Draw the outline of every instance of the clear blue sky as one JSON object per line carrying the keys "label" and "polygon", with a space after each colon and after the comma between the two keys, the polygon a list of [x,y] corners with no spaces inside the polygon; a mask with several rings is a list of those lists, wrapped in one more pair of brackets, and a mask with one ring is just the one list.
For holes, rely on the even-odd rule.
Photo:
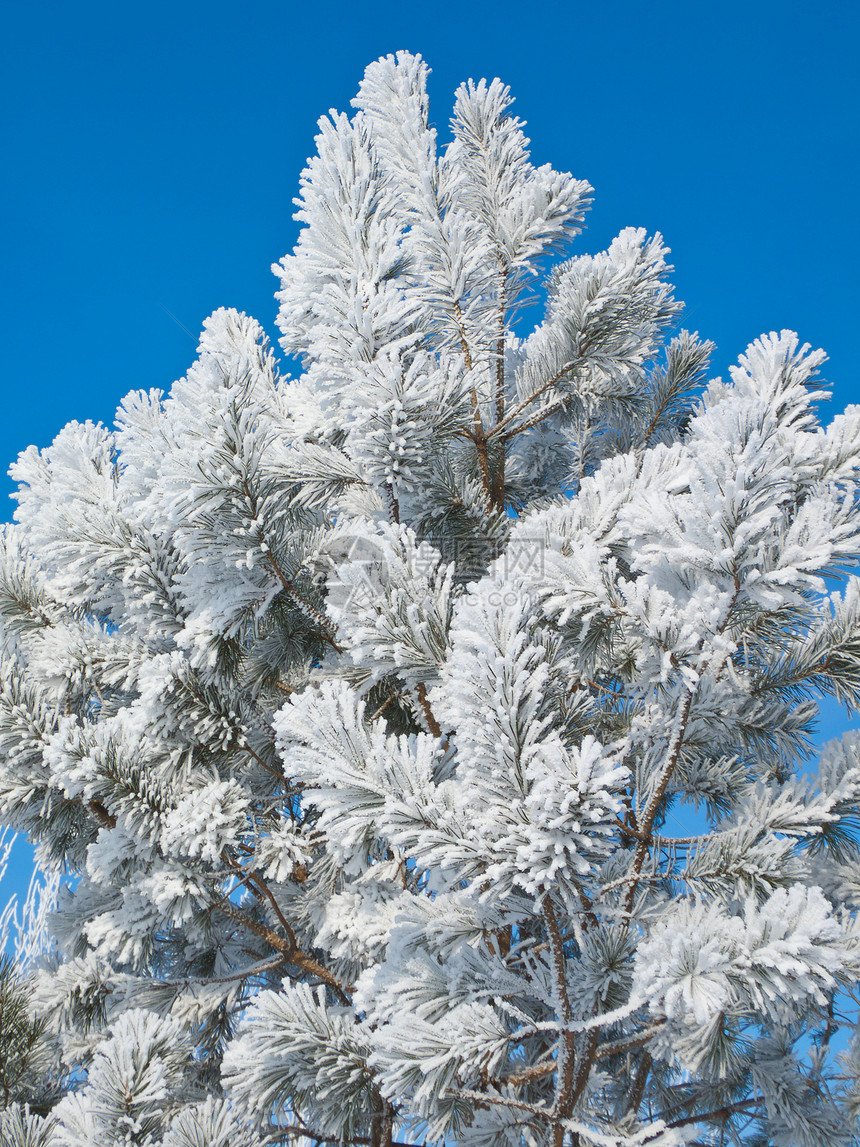
{"label": "clear blue sky", "polygon": [[310,4],[184,0],[139,4],[81,0],[6,0],[0,49],[5,177],[0,186],[4,347],[0,362],[4,401],[0,453],[7,463],[30,442],[44,447],[70,418],[111,421],[119,398],[132,388],[169,387],[193,359],[201,320],[218,305],[251,311],[274,335],[273,262],[293,247],[292,202],[320,113],[346,108],[368,61],[404,47],[429,60],[434,120],[444,130],[454,88],[464,78],[498,75],[511,85],[533,143],[533,158],[591,181],[597,198],[578,251],[599,250],[624,225],[661,229],[671,247],[688,326],[717,341],[719,373],[762,331],[790,327],[831,355],[827,370],[838,408],[860,399],[856,352],[860,247],[857,203],[860,96],[860,4],[852,0],[723,2],[604,0],[546,5],[507,2],[422,5],[403,2]]}

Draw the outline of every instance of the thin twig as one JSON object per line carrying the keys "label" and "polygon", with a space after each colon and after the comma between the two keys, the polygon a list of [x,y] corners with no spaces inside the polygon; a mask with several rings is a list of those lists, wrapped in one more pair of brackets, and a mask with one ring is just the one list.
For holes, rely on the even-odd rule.
{"label": "thin twig", "polygon": [[756,1098],[752,1098],[727,1105],[709,1112],[696,1114],[683,1117],[668,1123],[667,1128],[675,1128],[699,1122],[720,1118],[725,1119],[732,1115],[748,1109],[748,1108],[760,1106],[762,1101]]}
{"label": "thin twig", "polygon": [[[565,364],[548,380],[529,396],[523,400],[493,427],[488,434],[488,438],[498,437],[510,424],[514,420],[534,402],[541,397],[554,386],[567,374],[582,364],[579,358]],[[522,426],[512,433],[517,433],[526,428]]]}
{"label": "thin twig", "polygon": [[193,977],[182,980],[169,981],[163,980],[156,980],[154,986],[168,988],[186,988],[194,984],[212,984],[227,983],[246,979],[283,966],[287,961],[285,954],[281,953],[276,958],[252,966],[244,970],[218,977]]}
{"label": "thin twig", "polygon": [[[676,719],[675,727],[667,749],[665,761],[654,793],[646,808],[640,823],[639,842],[634,858],[631,875],[635,877],[641,873],[648,852],[652,829],[669,782],[679,759],[693,698],[693,690],[687,688]],[[632,911],[638,883],[632,882],[626,898],[625,909],[629,916]]]}
{"label": "thin twig", "polygon": [[530,1112],[542,1118],[548,1119],[552,1118],[552,1112],[544,1108],[518,1100],[512,1097],[508,1097],[467,1089],[452,1090],[450,1094],[484,1103],[509,1107]]}

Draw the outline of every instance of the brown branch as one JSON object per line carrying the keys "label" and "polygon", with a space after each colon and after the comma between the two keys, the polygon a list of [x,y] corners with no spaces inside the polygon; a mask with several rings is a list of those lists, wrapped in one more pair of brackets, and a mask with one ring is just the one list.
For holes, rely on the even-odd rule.
{"label": "brown branch", "polygon": [[400,524],[400,509],[399,502],[394,492],[393,482],[388,481],[385,485],[386,493],[388,498],[390,515],[394,524]]}
{"label": "brown branch", "polygon": [[225,896],[217,898],[213,906],[227,916],[243,926],[262,939],[291,962],[295,949],[295,945],[289,938],[285,939],[265,924],[246,915]]}
{"label": "brown branch", "polygon": [[[263,769],[282,782],[286,779],[284,773],[274,768],[265,761],[244,739],[244,732],[242,735],[244,743],[239,746],[243,750],[257,762]],[[291,693],[293,690],[285,690]]]}
{"label": "brown branch", "polygon": [[591,1070],[597,1058],[596,1054],[599,1040],[599,1028],[594,1028],[587,1035],[584,1048],[580,1057],[580,1063],[567,1104],[567,1115],[571,1114],[576,1104],[586,1087]]}
{"label": "brown branch", "polygon": [[299,948],[294,931],[283,915],[271,891],[262,879],[256,873],[249,873],[233,860],[225,850],[223,857],[236,873],[239,880],[260,899],[264,897],[269,901],[286,934],[286,940],[267,925],[246,915],[226,897],[220,897],[215,906],[227,916],[242,924],[281,953],[286,961],[310,974],[315,975],[335,991],[344,1004],[349,1004],[349,999],[343,987],[330,971]]}
{"label": "brown branch", "polygon": [[298,947],[294,931],[284,916],[274,896],[263,878],[253,871],[249,871],[232,858],[228,850],[224,849],[221,854],[223,859],[227,862],[237,875],[241,882],[259,897],[265,897],[269,902],[279,922],[284,929],[293,947]]}
{"label": "brown branch", "polygon": [[635,1113],[638,1109],[642,1102],[647,1081],[653,1062],[651,1055],[645,1051],[639,1064],[635,1078],[628,1097],[626,1111]]}
{"label": "brown branch", "polygon": [[469,436],[474,443],[476,448],[481,474],[482,485],[492,505],[493,497],[487,446],[487,436],[484,430],[479,411],[476,390],[472,386],[472,395],[474,414],[474,427]]}
{"label": "brown branch", "polygon": [[[499,436],[511,423],[533,403],[546,393],[566,375],[581,365],[581,360],[573,360],[565,365],[528,397],[523,400],[491,429],[487,437],[491,438]],[[503,435],[505,439],[512,437],[536,422],[530,421]],[[570,396],[565,396],[553,405],[553,410],[570,401]],[[539,411],[532,419],[539,421],[552,411]]]}
{"label": "brown branch", "polygon": [[[571,1098],[574,1086],[575,1050],[575,1034],[565,1029],[560,1038],[553,1117],[555,1122],[553,1129],[553,1147],[564,1147],[564,1128],[561,1121],[570,1115],[573,1105]],[[552,959],[553,981],[563,1024],[567,1029],[572,1025],[573,1015],[566,984],[566,968],[561,934],[550,895],[548,891],[544,896],[542,909],[546,924]]]}
{"label": "brown branch", "polygon": [[116,817],[111,814],[100,800],[94,798],[86,803],[86,807],[96,818],[102,826],[111,829],[115,828],[117,823]]}
{"label": "brown branch", "polygon": [[582,926],[582,931],[587,933],[590,927],[598,928],[598,918],[594,910],[593,902],[588,895],[575,881],[571,880],[578,893],[581,902],[585,913],[587,923]]}
{"label": "brown branch", "polygon": [[641,449],[647,448],[650,439],[662,415],[671,406],[671,398],[668,391],[665,399],[657,405],[642,438]]}
{"label": "brown branch", "polygon": [[614,816],[613,819],[615,824],[624,835],[641,842],[650,843],[651,837],[644,837],[642,833],[628,824],[621,820],[618,816]]}
{"label": "brown branch", "polygon": [[442,730],[431,709],[427,696],[426,687],[423,682],[419,682],[416,688],[417,696],[429,728],[433,736],[438,738],[442,738]]}
{"label": "brown branch", "polygon": [[300,950],[289,939],[285,939],[266,925],[248,916],[225,898],[219,898],[214,906],[225,915],[245,927],[284,955],[286,961],[321,980],[334,991],[345,1005],[349,1005],[349,999],[343,987],[330,971],[310,956]]}
{"label": "brown branch", "polygon": [[370,1147],[393,1147],[394,1108],[374,1089],[374,1095],[379,1105],[379,1110],[373,1113],[371,1117],[371,1128]]}
{"label": "brown branch", "polygon": [[370,720],[372,722],[378,719],[391,704],[398,699],[399,694],[394,691],[391,691],[389,696],[385,702],[372,714]]}

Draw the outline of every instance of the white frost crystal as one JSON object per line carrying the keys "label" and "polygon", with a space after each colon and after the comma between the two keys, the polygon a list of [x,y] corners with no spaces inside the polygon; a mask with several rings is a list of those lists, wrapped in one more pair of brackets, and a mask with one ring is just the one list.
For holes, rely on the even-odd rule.
{"label": "white frost crystal", "polygon": [[[224,308],[205,321],[197,359],[170,391],[129,394],[112,430],[71,422],[47,450],[27,449],[11,469],[19,486],[16,522],[0,531],[0,814],[32,839],[60,889],[30,921],[49,946],[24,987],[42,1028],[0,1017],[0,1138],[16,1147],[262,1147],[277,1144],[461,1144],[465,1147],[680,1147],[681,1143],[845,1147],[858,1142],[860,1046],[833,1037],[856,1024],[860,894],[860,740],[855,732],[814,758],[817,701],[832,696],[856,714],[860,697],[860,580],[844,575],[860,562],[860,407],[819,425],[821,355],[784,330],[755,340],[726,380],[707,380],[711,343],[681,329],[663,237],[626,226],[604,251],[547,265],[579,233],[592,190],[584,181],[533,163],[508,90],[498,79],[460,86],[447,145],[431,124],[422,59],[404,52],[370,64],[352,109],[321,119],[316,153],[301,178],[298,246],[278,265],[281,345],[301,377],[286,377],[256,320]],[[7,1080],[28,1038],[53,1070]],[[546,313],[527,339],[514,334],[513,319],[537,294]]]}

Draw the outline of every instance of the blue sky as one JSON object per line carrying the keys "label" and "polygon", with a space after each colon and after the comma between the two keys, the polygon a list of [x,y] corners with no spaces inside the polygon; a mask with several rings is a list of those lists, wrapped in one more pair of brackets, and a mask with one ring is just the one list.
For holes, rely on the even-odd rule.
{"label": "blue sky", "polygon": [[596,193],[588,228],[575,249],[597,251],[627,224],[661,230],[673,251],[679,296],[688,303],[684,322],[719,344],[714,368],[721,373],[761,331],[790,327],[831,355],[826,370],[837,409],[860,399],[856,354],[860,239],[857,217],[860,7],[854,0],[642,3],[622,0],[557,5],[354,3],[201,2],[120,4],[99,0],[6,0],[0,57],[6,178],[0,185],[4,350],[0,362],[4,401],[0,453],[8,464],[30,442],[44,447],[70,418],[111,421],[119,399],[132,388],[169,387],[191,364],[202,319],[219,305],[249,310],[274,334],[274,280],[268,268],[296,242],[291,202],[321,114],[331,107],[346,109],[368,61],[399,48],[420,52],[430,63],[434,121],[444,130],[454,88],[464,78],[498,75],[511,86],[533,144],[533,158],[591,181]]}

